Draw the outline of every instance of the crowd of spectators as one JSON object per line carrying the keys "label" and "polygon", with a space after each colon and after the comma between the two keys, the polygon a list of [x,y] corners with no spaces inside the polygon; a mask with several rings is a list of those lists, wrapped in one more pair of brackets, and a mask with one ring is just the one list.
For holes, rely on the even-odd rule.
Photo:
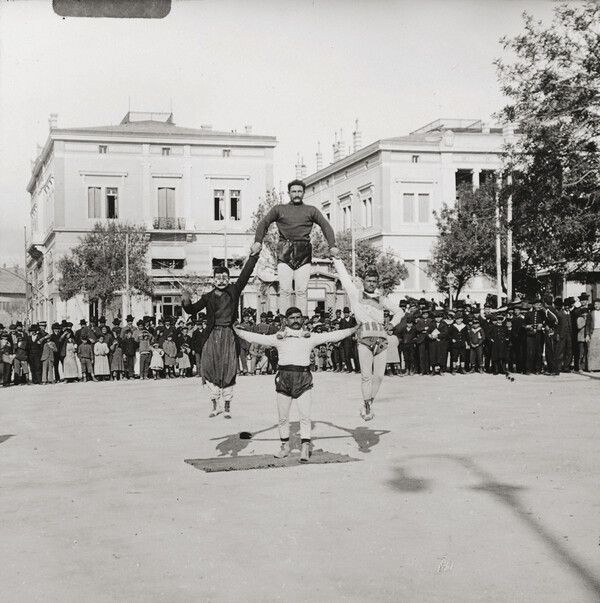
{"label": "crowd of spectators", "polygon": [[[438,306],[433,302],[409,298],[400,302],[401,321],[392,328],[390,312],[386,311],[384,317],[388,332],[387,374],[401,376],[483,372],[507,375],[511,373],[556,375],[562,372],[588,370],[588,347],[593,334],[591,312],[600,310],[600,300],[595,300],[593,308],[586,292],[577,299],[540,297],[527,301],[517,300],[500,309],[461,302],[452,310]],[[200,315],[188,318],[165,317],[157,322],[148,315],[137,321],[129,314],[123,322],[116,318],[110,327],[102,316],[91,324],[82,319],[77,328],[68,320],[48,326],[42,321],[25,328],[21,322],[0,327],[0,380],[4,386],[82,381],[188,378],[194,376],[200,377],[201,334],[206,325],[206,316]],[[356,339],[352,336],[338,343],[319,346],[311,355],[312,371],[360,372]],[[277,350],[239,340],[239,375],[273,374],[277,369]],[[316,312],[306,319],[304,329],[317,332],[349,328],[357,324],[349,307],[329,313]],[[283,317],[270,311],[258,314],[253,308],[244,308],[239,328],[266,334],[276,333],[282,327]]]}

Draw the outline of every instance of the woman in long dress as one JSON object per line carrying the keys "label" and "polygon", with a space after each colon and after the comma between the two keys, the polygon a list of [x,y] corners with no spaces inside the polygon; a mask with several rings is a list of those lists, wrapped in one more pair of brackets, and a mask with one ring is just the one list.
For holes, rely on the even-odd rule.
{"label": "woman in long dress", "polygon": [[67,382],[71,382],[76,379],[80,379],[80,371],[76,354],[77,347],[73,335],[69,333],[65,346],[65,353],[63,365],[63,379]]}
{"label": "woman in long dress", "polygon": [[108,357],[109,351],[108,345],[104,342],[104,336],[100,335],[98,340],[94,345],[94,356],[95,354],[94,370],[96,377],[100,380],[110,380],[110,369]]}
{"label": "woman in long dress", "polygon": [[114,336],[115,338],[110,348],[111,355],[109,356],[110,368],[112,373],[113,379],[120,380],[121,376],[125,370],[123,358],[123,351],[121,345],[122,340],[115,330]]}
{"label": "woman in long dress", "polygon": [[586,338],[588,341],[588,356],[587,358],[589,371],[600,371],[600,298],[596,298],[594,301],[594,306],[587,315],[586,324]]}

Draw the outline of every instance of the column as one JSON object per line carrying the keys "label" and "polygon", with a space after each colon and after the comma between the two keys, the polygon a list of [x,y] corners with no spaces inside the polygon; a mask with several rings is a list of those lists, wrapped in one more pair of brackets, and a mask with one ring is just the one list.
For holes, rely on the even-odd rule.
{"label": "column", "polygon": [[192,179],[191,150],[191,145],[184,145],[183,183],[183,217],[185,220],[185,226],[186,230],[193,230],[195,227],[192,214]]}
{"label": "column", "polygon": [[153,218],[157,213],[152,203],[151,178],[150,168],[151,168],[149,152],[150,152],[150,144],[142,144],[142,205],[144,222],[147,229],[153,229]]}
{"label": "column", "polygon": [[475,190],[479,188],[480,184],[480,169],[473,169],[472,172],[472,180],[473,190]]}

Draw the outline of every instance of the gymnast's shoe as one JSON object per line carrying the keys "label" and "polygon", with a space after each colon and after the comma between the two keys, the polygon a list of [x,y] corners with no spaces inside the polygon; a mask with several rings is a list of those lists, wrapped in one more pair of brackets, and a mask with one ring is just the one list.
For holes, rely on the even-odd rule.
{"label": "gymnast's shoe", "polygon": [[309,461],[310,451],[309,452],[310,447],[310,443],[308,442],[302,442],[301,447],[300,462],[307,462]]}
{"label": "gymnast's shoe", "polygon": [[212,409],[208,416],[211,418],[215,417],[220,414],[222,413],[222,409],[219,407],[218,402],[217,400],[212,400]]}
{"label": "gymnast's shoe", "polygon": [[290,453],[290,445],[289,441],[286,441],[281,443],[281,447],[279,451],[273,456],[276,458],[283,458],[287,457]]}
{"label": "gymnast's shoe", "polygon": [[224,418],[226,419],[230,419],[232,418],[230,408],[230,402],[228,401],[225,402],[224,414]]}
{"label": "gymnast's shoe", "polygon": [[364,400],[364,405],[360,412],[360,415],[363,420],[368,421],[372,420],[375,416],[372,409],[372,400],[370,399],[368,400]]}

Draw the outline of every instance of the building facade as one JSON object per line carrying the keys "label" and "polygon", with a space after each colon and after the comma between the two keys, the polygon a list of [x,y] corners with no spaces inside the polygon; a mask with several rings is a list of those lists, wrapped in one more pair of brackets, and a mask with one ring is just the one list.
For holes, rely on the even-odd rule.
{"label": "building facade", "polygon": [[[342,157],[343,145],[334,146],[334,162],[305,178],[306,188],[305,202],[318,206],[333,225],[335,232],[353,228],[356,239],[368,239],[377,247],[391,250],[407,267],[409,275],[395,293],[398,298],[408,295],[413,297],[440,300],[448,294],[440,294],[427,274],[432,249],[437,237],[437,228],[433,212],[441,210],[442,204],[455,205],[457,187],[465,182],[477,187],[495,174],[502,167],[502,150],[505,140],[514,133],[506,128],[491,127],[478,120],[443,119],[431,123],[405,136],[383,139],[360,149],[360,133],[354,132],[353,152]],[[477,277],[463,293],[475,301],[484,301],[488,293],[495,293],[494,285],[483,277]],[[323,165],[320,151],[317,155],[317,166]]]}
{"label": "building facade", "polygon": [[[98,309],[80,297],[63,302],[59,297],[57,264],[97,222],[116,221],[144,225],[149,240],[148,267],[153,277],[155,293],[152,298],[133,297],[130,309],[136,318],[145,315],[174,315],[180,312],[180,281],[191,275],[211,275],[214,265],[227,263],[235,277],[254,237],[247,233],[260,200],[273,185],[273,153],[277,142],[275,137],[255,135],[247,125],[244,133],[214,131],[210,125],[195,129],[175,126],[172,114],[129,112],[118,126],[57,129],[56,116],[51,116],[49,136],[33,165],[27,189],[30,194],[31,236],[27,243],[28,258],[27,277],[31,284],[30,315],[31,320],[75,320],[93,316]],[[245,305],[256,305],[257,288],[249,285]],[[124,300],[116,315],[129,313]]]}

